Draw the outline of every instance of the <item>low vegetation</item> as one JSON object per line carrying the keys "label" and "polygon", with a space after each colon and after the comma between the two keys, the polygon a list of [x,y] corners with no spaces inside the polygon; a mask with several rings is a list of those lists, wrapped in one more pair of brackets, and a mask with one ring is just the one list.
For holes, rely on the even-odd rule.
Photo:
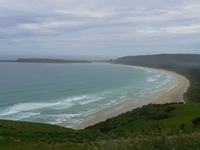
{"label": "low vegetation", "polygon": [[58,126],[50,125],[46,124],[34,123],[27,122],[13,121],[0,120],[0,148],[1,150],[6,149],[6,150],[13,149],[30,149],[28,150],[37,149],[42,149],[47,146],[48,148],[52,145],[61,145],[59,146],[71,145],[73,148],[73,145],[78,145],[76,144],[71,144],[74,143],[82,143],[85,138],[86,140],[86,138],[91,141],[95,140],[95,135],[83,130],[75,130],[62,127]]}
{"label": "low vegetation", "polygon": [[190,83],[190,88],[189,86],[188,91],[184,94],[185,100],[189,103],[193,102],[198,103],[200,102],[200,91],[199,93],[200,89],[200,67],[197,69],[189,69],[187,74],[181,73],[184,75],[189,79]]}
{"label": "low vegetation", "polygon": [[188,146],[192,143],[200,142],[200,136],[199,132],[200,126],[200,103],[196,104],[177,104],[155,105],[152,104],[138,108],[113,118],[89,127],[83,130],[75,130],[62,127],[44,124],[33,123],[14,121],[10,121],[0,120],[0,149],[28,149],[32,150],[41,149],[49,149],[53,147],[55,149],[81,149],[83,146],[83,149],[108,149],[109,145],[111,149],[139,149],[143,146],[143,149],[154,149],[165,146],[177,147],[182,148],[181,141],[186,139]]}
{"label": "low vegetation", "polygon": [[122,114],[118,116],[99,123],[93,126],[85,128],[90,131],[104,133],[108,135],[113,135],[118,138],[123,137],[127,138],[126,137],[131,134],[136,134],[140,135],[141,133],[146,135],[150,135],[153,133],[151,132],[156,133],[159,135],[162,131],[166,131],[168,135],[179,134],[180,132],[183,133],[188,134],[192,132],[197,132],[200,128],[200,106],[199,102],[198,104],[174,104],[158,105],[154,105],[152,104],[138,108],[126,113]]}

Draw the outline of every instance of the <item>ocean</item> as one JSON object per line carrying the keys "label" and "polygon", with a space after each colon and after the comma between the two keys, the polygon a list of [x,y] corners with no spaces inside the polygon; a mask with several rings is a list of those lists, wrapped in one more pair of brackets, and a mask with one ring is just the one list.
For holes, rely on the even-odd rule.
{"label": "ocean", "polygon": [[140,101],[143,97],[162,91],[166,91],[177,85],[177,79],[169,74],[159,71],[146,68],[98,63],[82,63],[62,64],[40,63],[12,63],[0,62],[0,119],[26,121],[53,124],[72,128],[85,121],[97,117],[94,114],[107,111],[112,112],[111,107],[120,105],[121,108],[126,102],[133,101]]}

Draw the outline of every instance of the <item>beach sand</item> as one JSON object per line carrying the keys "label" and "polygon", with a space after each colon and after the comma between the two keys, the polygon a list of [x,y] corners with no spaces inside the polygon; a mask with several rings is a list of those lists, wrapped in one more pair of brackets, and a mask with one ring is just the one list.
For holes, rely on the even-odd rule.
{"label": "beach sand", "polygon": [[122,104],[109,108],[103,112],[99,112],[93,115],[95,116],[95,117],[91,119],[87,120],[80,124],[73,128],[76,129],[83,129],[88,126],[93,125],[101,121],[105,121],[106,119],[114,117],[118,115],[134,109],[138,107],[152,103],[153,104],[157,104],[174,103],[178,103],[183,102],[184,104],[183,95],[189,86],[189,80],[183,76],[180,75],[176,73],[169,71],[158,69],[148,68],[155,70],[167,73],[173,76],[178,80],[178,84],[173,88],[166,91],[159,92],[152,94],[148,95],[145,97],[136,101],[130,101],[122,105]]}
{"label": "beach sand", "polygon": [[151,103],[156,104],[174,103],[178,103],[181,102],[185,103],[183,99],[183,95],[187,90],[189,86],[189,80],[183,76],[180,75],[173,72],[167,71],[166,72],[174,76],[178,79],[178,85],[176,87],[165,93],[163,94],[165,95],[160,96],[160,97]]}

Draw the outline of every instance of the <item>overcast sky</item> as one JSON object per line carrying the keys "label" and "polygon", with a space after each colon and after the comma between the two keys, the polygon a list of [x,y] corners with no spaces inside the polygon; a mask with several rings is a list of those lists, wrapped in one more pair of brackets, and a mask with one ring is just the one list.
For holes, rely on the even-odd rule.
{"label": "overcast sky", "polygon": [[130,55],[140,55],[164,53],[195,53],[200,54],[200,0],[0,0],[0,57],[7,56],[65,58],[102,59],[115,58]]}

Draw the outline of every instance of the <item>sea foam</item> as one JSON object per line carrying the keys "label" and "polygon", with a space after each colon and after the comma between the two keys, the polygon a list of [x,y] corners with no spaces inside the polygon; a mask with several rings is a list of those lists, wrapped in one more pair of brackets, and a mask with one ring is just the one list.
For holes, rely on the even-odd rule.
{"label": "sea foam", "polygon": [[[106,114],[110,112],[117,111],[123,107],[125,103],[132,101],[139,101],[144,97],[159,91],[169,89],[175,85],[174,79],[168,74],[153,70],[144,68],[127,66],[122,66],[103,64],[64,64],[32,64],[0,63],[0,69],[7,67],[6,68],[7,72],[1,72],[0,77],[0,84],[6,86],[0,86],[0,118],[3,119],[18,120],[38,122],[57,124],[68,127],[76,126],[79,123],[89,119],[94,118],[97,113]],[[8,73],[13,72],[12,74]]]}

